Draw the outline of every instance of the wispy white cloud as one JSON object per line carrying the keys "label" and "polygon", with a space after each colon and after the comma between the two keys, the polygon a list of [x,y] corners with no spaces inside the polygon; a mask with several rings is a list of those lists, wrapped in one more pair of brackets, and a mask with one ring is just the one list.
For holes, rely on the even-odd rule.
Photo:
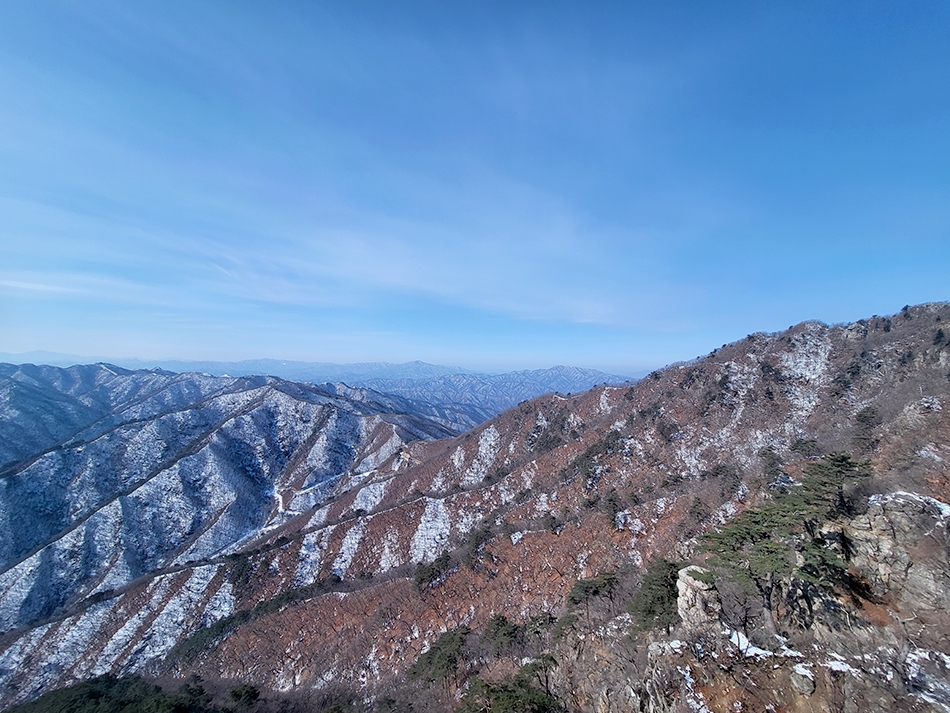
{"label": "wispy white cloud", "polygon": [[0,287],[5,287],[14,290],[23,290],[28,292],[51,293],[58,293],[74,294],[84,292],[84,290],[79,289],[62,285],[47,284],[34,282],[27,282],[14,280],[0,279]]}
{"label": "wispy white cloud", "polygon": [[528,11],[515,5],[366,14],[351,5],[264,7],[210,2],[192,6],[106,4],[65,8],[54,14],[0,7],[0,284],[4,338],[19,332],[25,351],[46,333],[96,343],[112,338],[137,348],[244,349],[251,330],[276,350],[363,350],[362,358],[379,358],[373,348],[446,354],[571,354],[619,361],[641,347],[683,359],[731,337],[807,317],[837,318],[887,310],[885,294],[900,304],[938,297],[948,256],[946,78],[921,58],[943,47],[939,24],[911,13],[905,26],[886,33],[864,25],[874,43],[854,43],[853,21],[827,6],[819,24],[790,9],[751,14],[633,9]]}

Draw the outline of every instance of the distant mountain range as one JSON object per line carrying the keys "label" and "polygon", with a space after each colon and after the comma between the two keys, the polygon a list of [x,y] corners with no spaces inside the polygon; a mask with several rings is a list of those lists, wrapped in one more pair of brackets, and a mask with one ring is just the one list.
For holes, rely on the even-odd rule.
{"label": "distant mountain range", "polygon": [[453,374],[474,374],[478,373],[461,367],[434,365],[419,361],[396,364],[384,362],[347,363],[311,362],[273,359],[259,359],[236,361],[183,360],[177,359],[155,360],[101,356],[92,357],[44,351],[33,351],[21,353],[0,353],[0,361],[19,364],[28,363],[67,367],[75,365],[95,363],[109,363],[133,370],[158,368],[177,373],[194,372],[210,374],[216,376],[241,376],[268,375],[290,380],[314,383],[339,382],[355,385],[366,379],[426,379]]}
{"label": "distant mountain range", "polygon": [[401,396],[414,402],[414,410],[425,410],[458,433],[475,426],[523,401],[548,393],[578,393],[603,384],[618,385],[635,382],[632,378],[589,369],[567,366],[494,374],[480,373],[459,367],[435,365],[416,360],[400,364],[377,362],[343,364],[262,359],[233,362],[172,360],[152,361],[137,359],[96,359],[50,352],[38,351],[18,354],[0,353],[0,360],[16,364],[32,363],[59,366],[69,366],[97,361],[135,370],[160,369],[176,373],[201,373],[216,376],[270,376],[305,383],[339,383]]}
{"label": "distant mountain range", "polygon": [[523,401],[548,393],[556,392],[564,394],[580,393],[598,385],[617,385],[634,382],[630,378],[608,374],[596,370],[565,366],[556,366],[548,369],[517,371],[494,375],[467,373],[456,373],[423,378],[372,378],[359,381],[358,385],[383,392],[396,394],[407,398],[432,404],[452,404],[483,409],[487,418],[499,414]]}

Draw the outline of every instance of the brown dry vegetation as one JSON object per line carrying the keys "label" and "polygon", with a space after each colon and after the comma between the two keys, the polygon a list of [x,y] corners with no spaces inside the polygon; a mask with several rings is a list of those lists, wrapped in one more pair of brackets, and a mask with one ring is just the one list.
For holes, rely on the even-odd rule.
{"label": "brown dry vegetation", "polygon": [[[481,629],[496,611],[522,622],[542,612],[563,615],[567,591],[579,579],[632,564],[638,566],[660,555],[684,557],[690,554],[689,539],[714,524],[716,512],[728,502],[740,508],[763,497],[779,471],[796,480],[808,459],[792,448],[798,441],[813,441],[816,452],[866,451],[877,475],[871,489],[900,487],[947,499],[946,464],[920,455],[930,444],[947,445],[950,413],[935,407],[926,398],[947,394],[950,348],[932,344],[936,317],[950,318],[947,306],[912,308],[909,318],[876,318],[838,329],[805,324],[779,335],[752,335],[690,365],[669,367],[626,389],[601,388],[573,397],[546,397],[520,406],[464,436],[443,442],[410,444],[407,451],[413,465],[394,474],[385,496],[365,523],[364,537],[343,579],[374,573],[353,591],[324,594],[246,623],[202,657],[198,670],[269,682],[311,686],[325,676],[359,685],[380,685],[406,669],[437,634],[462,624]],[[387,537],[401,545],[403,562],[424,506],[419,494],[444,499],[448,512],[471,513],[469,527],[488,524],[493,534],[471,569],[459,563],[467,532],[455,516],[446,549],[456,548],[452,571],[439,583],[419,593],[407,578],[388,579],[380,569],[380,543]],[[292,541],[245,595],[246,606],[266,599],[287,586],[301,531],[293,523],[286,531]],[[499,432],[498,442],[481,482],[461,484],[451,458],[461,449],[464,470],[477,457],[479,438],[489,427]],[[327,539],[326,552],[338,551],[359,486],[330,504],[326,522],[343,522]],[[829,354],[817,376],[809,380],[785,366],[799,357],[807,361],[824,348]],[[879,423],[863,426],[855,416],[868,407],[880,413]],[[596,449],[612,427],[623,437],[610,450]],[[749,493],[742,501],[735,499],[739,479]],[[801,409],[800,402],[813,396],[815,409]],[[323,574],[328,574],[334,557],[326,555]],[[513,545],[509,533],[528,531]],[[585,450],[594,456],[576,467]]]}

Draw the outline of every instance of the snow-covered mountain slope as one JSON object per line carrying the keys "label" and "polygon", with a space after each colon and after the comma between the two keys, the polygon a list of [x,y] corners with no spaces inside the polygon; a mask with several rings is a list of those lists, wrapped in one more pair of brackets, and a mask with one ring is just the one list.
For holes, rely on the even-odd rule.
{"label": "snow-covered mountain slope", "polygon": [[2,366],[5,399],[0,414],[1,433],[11,441],[0,481],[0,629],[5,630],[42,619],[86,596],[119,588],[150,572],[220,556],[318,504],[341,476],[370,472],[413,439],[444,437],[453,433],[442,424],[415,412],[407,400],[348,387],[302,385],[267,377],[231,378],[161,372],[134,372],[105,365],[58,368]]}

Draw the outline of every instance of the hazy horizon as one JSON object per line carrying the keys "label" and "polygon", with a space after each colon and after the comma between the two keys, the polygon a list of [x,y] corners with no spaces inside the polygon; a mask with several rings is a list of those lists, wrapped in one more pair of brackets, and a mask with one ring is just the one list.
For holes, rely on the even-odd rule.
{"label": "hazy horizon", "polygon": [[174,365],[206,364],[229,365],[252,364],[258,362],[298,365],[319,365],[347,367],[375,364],[387,364],[398,366],[421,364],[449,369],[459,373],[488,374],[502,374],[511,372],[544,370],[560,367],[573,367],[603,372],[608,375],[639,379],[654,369],[642,369],[634,373],[589,367],[571,364],[551,364],[508,369],[488,367],[479,369],[456,364],[434,364],[420,360],[409,360],[405,362],[387,362],[383,360],[363,360],[356,362],[342,362],[308,361],[268,358],[237,360],[206,360],[171,357],[167,358],[143,358],[131,356],[99,355],[79,355],[43,350],[36,350],[25,352],[0,352],[0,362],[45,364],[55,366],[68,366],[98,363],[108,363],[126,368],[150,368]]}
{"label": "hazy horizon", "polygon": [[0,352],[129,355],[143,360],[234,361],[261,359],[337,363],[421,361],[495,372],[566,364],[628,376],[696,357],[754,331],[775,332],[809,319],[836,324],[950,297],[945,286],[950,250],[950,5],[932,2],[675,5],[661,3],[424,5],[209,2],[8,3],[0,11]]}

